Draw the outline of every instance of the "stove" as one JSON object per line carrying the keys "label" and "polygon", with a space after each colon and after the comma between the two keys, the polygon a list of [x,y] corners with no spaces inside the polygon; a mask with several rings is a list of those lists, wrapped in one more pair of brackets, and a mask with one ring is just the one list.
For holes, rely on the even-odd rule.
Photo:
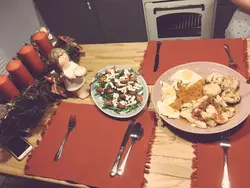
{"label": "stove", "polygon": [[216,5],[217,1],[215,0],[142,0],[143,4],[144,14],[147,32],[148,40],[185,39],[210,38],[214,37],[213,36],[214,25]]}

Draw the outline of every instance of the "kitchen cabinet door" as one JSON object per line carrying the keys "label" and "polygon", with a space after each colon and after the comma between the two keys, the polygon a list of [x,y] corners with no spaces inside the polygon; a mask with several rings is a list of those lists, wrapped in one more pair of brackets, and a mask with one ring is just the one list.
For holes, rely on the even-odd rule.
{"label": "kitchen cabinet door", "polygon": [[221,0],[222,1],[218,1],[216,13],[215,23],[214,30],[214,38],[224,38],[225,36],[225,31],[233,15],[237,8],[238,7],[229,1]]}
{"label": "kitchen cabinet door", "polygon": [[134,42],[147,41],[146,30],[143,12],[142,0],[94,0],[95,7],[100,21],[101,25],[103,31],[107,42]]}
{"label": "kitchen cabinet door", "polygon": [[61,35],[70,36],[76,39],[76,42],[83,44],[104,43],[104,37],[100,25],[92,0],[34,0],[36,7],[40,13],[45,23],[54,35],[59,36]]}

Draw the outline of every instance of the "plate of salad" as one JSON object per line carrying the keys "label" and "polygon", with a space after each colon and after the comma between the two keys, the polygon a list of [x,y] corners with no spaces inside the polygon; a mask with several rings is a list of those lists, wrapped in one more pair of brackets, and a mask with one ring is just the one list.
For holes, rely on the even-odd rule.
{"label": "plate of salad", "polygon": [[131,68],[124,67],[118,66],[109,66],[104,68],[97,73],[93,79],[91,86],[91,95],[95,103],[99,109],[108,115],[118,118],[128,118],[134,116],[140,112],[146,105],[148,100],[149,94],[147,85],[145,81],[142,76]]}

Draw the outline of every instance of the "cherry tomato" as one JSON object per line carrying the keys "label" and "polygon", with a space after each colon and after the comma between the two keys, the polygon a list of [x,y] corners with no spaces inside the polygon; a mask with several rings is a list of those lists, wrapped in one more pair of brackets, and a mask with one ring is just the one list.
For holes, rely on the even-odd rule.
{"label": "cherry tomato", "polygon": [[138,102],[142,102],[143,100],[143,96],[142,95],[138,95],[136,98],[136,99]]}
{"label": "cherry tomato", "polygon": [[103,83],[104,82],[106,77],[105,76],[101,76],[99,79],[99,82]]}
{"label": "cherry tomato", "polygon": [[120,103],[116,106],[121,109],[125,108],[125,105],[124,105]]}
{"label": "cherry tomato", "polygon": [[118,87],[119,87],[119,85],[116,81],[115,83],[115,86]]}
{"label": "cherry tomato", "polygon": [[111,74],[111,73],[108,69],[107,71],[106,69],[105,74]]}
{"label": "cherry tomato", "polygon": [[105,74],[111,74],[111,70],[114,70],[115,73],[115,69],[113,68],[112,68],[107,70],[106,69]]}
{"label": "cherry tomato", "polygon": [[107,92],[108,94],[112,94],[113,93],[113,89],[108,89]]}
{"label": "cherry tomato", "polygon": [[127,83],[129,80],[129,78],[125,78],[122,82],[121,80],[121,83]]}
{"label": "cherry tomato", "polygon": [[118,96],[122,99],[125,99],[126,98],[125,94],[121,94]]}
{"label": "cherry tomato", "polygon": [[130,96],[131,95],[135,95],[137,93],[134,91],[129,91]]}
{"label": "cherry tomato", "polygon": [[104,102],[106,106],[107,105],[112,105],[112,100],[108,100]]}
{"label": "cherry tomato", "polygon": [[133,75],[135,76],[131,76],[130,79],[130,81],[136,81],[137,80],[137,76]]}
{"label": "cherry tomato", "polygon": [[98,89],[97,87],[97,92],[100,93],[101,93],[105,90],[103,88],[99,87]]}

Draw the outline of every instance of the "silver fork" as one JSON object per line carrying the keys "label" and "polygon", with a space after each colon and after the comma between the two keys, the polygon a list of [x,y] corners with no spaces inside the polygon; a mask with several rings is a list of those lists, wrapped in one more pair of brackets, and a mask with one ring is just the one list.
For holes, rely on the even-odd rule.
{"label": "silver fork", "polygon": [[228,65],[230,65],[228,66],[232,68],[235,69],[237,65],[235,61],[233,59],[231,55],[230,50],[228,44],[224,44],[223,46],[230,60]]}
{"label": "silver fork", "polygon": [[230,141],[230,132],[228,131],[226,131],[222,133],[220,145],[223,149],[224,153],[224,169],[223,174],[222,185],[221,183],[222,188],[230,188],[230,184],[228,170],[228,150],[230,147],[231,146]]}
{"label": "silver fork", "polygon": [[62,154],[63,149],[67,139],[71,131],[75,128],[76,124],[76,116],[74,115],[70,115],[70,117],[68,125],[68,130],[65,136],[64,137],[64,138],[56,154],[54,159],[55,161],[59,160]]}

